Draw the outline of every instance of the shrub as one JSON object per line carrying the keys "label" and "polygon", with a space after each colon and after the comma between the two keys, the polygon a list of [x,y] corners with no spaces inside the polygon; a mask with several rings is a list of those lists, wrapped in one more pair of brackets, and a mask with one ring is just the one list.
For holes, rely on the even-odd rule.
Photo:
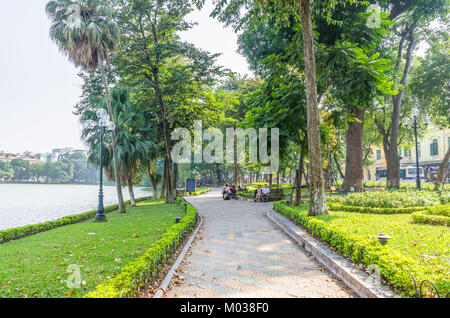
{"label": "shrub", "polygon": [[353,212],[362,213],[385,214],[406,214],[423,210],[425,208],[421,206],[417,207],[393,208],[382,208],[366,207],[346,205],[337,203],[329,202],[327,205],[331,211],[340,211]]}
{"label": "shrub", "polygon": [[414,213],[412,215],[413,222],[426,224],[439,225],[450,226],[450,204],[445,205],[427,208],[426,210]]}
{"label": "shrub", "polygon": [[355,193],[342,197],[335,197],[330,201],[349,206],[353,206],[377,208],[396,208],[419,207],[437,205],[443,200],[442,196],[439,192],[425,191],[417,191],[400,190],[395,191],[385,191],[373,192]]}
{"label": "shrub", "polygon": [[[130,293],[131,285],[134,280],[138,281],[141,277],[141,272],[147,274],[153,278],[156,273],[157,269],[153,268],[150,272],[147,272],[152,264],[158,264],[158,270],[160,265],[164,265],[170,259],[169,251],[179,247],[183,238],[190,232],[195,225],[198,217],[197,211],[192,205],[188,204],[186,216],[182,218],[180,222],[173,225],[162,236],[159,240],[152,244],[144,254],[133,261],[124,266],[120,274],[112,278],[97,286],[95,290],[86,295],[87,298],[117,298],[121,296],[122,291]],[[182,199],[177,201],[181,203]]]}
{"label": "shrub", "polygon": [[[448,247],[442,242],[449,242],[449,233],[447,228],[424,225],[418,225],[410,223],[411,217],[407,215],[371,215],[355,213],[337,212],[332,211],[328,214],[312,217],[308,216],[308,204],[297,207],[287,207],[284,201],[274,202],[274,210],[284,214],[290,219],[323,241],[327,242],[339,251],[348,256],[354,261],[366,265],[374,264],[379,266],[381,275],[390,283],[404,296],[411,297],[415,295],[411,278],[405,270],[409,270],[419,284],[424,280],[432,280],[442,297],[450,290],[450,283],[447,278],[448,272]],[[381,231],[393,237],[387,245],[380,245],[375,236]],[[448,207],[438,207],[435,211],[443,209],[448,216]],[[434,206],[426,209],[433,210]]]}

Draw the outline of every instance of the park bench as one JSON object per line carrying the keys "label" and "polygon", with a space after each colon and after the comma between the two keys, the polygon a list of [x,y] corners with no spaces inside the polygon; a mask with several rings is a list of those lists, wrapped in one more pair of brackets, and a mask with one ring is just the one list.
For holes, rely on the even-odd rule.
{"label": "park bench", "polygon": [[176,191],[176,195],[179,196],[185,196],[185,190],[183,189],[177,189]]}
{"label": "park bench", "polygon": [[264,197],[260,197],[262,198],[262,201],[278,201],[283,200],[284,196],[284,190],[282,189],[271,189],[268,199]]}

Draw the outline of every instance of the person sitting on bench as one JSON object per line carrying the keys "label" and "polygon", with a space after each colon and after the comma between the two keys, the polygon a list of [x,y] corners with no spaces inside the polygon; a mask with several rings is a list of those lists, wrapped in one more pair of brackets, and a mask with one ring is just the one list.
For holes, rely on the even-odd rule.
{"label": "person sitting on bench", "polygon": [[254,201],[257,202],[261,202],[261,196],[262,190],[260,184],[257,189],[254,192]]}
{"label": "person sitting on bench", "polygon": [[231,197],[234,199],[235,197],[236,199],[236,189],[234,185],[233,184],[230,188]]}
{"label": "person sitting on bench", "polygon": [[228,200],[229,200],[230,195],[231,197],[230,188],[229,189],[228,184],[225,184],[225,186],[222,191],[223,199]]}
{"label": "person sitting on bench", "polygon": [[270,190],[270,188],[268,188],[267,183],[262,190],[262,197],[264,202],[269,200]]}

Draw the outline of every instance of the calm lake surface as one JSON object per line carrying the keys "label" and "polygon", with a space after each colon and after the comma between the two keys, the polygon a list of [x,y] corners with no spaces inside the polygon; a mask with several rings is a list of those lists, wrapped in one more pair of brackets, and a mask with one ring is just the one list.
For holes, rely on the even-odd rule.
{"label": "calm lake surface", "polygon": [[[55,185],[33,184],[0,184],[0,230],[12,228],[54,220],[69,215],[86,212],[97,208],[98,196],[98,185]],[[104,205],[106,206],[117,203],[117,199],[116,188],[108,186],[104,188]],[[136,187],[135,192],[136,198],[151,195],[148,189]],[[128,189],[124,188],[122,191],[125,200],[129,200]]]}

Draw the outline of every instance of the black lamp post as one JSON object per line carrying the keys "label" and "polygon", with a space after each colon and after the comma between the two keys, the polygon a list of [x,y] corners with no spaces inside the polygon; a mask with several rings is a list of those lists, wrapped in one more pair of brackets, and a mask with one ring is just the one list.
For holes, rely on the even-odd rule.
{"label": "black lamp post", "polygon": [[103,189],[103,137],[106,132],[110,132],[115,130],[115,124],[107,119],[107,111],[103,109],[99,109],[96,113],[99,119],[98,123],[92,120],[86,120],[84,123],[84,128],[93,132],[98,131],[100,135],[100,143],[99,162],[100,166],[99,177],[100,184],[99,187],[98,202],[97,213],[95,217],[94,222],[106,222],[106,217],[104,213],[104,209],[103,198],[104,198]]}
{"label": "black lamp post", "polygon": [[411,113],[412,117],[413,118],[405,117],[402,121],[403,124],[407,129],[410,123],[414,131],[415,140],[416,158],[416,186],[417,190],[421,190],[421,183],[419,169],[419,164],[418,145],[418,141],[417,130],[420,129],[425,129],[428,125],[429,121],[429,117],[425,116],[424,120],[424,124],[423,126],[419,123],[418,119],[419,115],[419,111],[417,108],[413,108]]}

